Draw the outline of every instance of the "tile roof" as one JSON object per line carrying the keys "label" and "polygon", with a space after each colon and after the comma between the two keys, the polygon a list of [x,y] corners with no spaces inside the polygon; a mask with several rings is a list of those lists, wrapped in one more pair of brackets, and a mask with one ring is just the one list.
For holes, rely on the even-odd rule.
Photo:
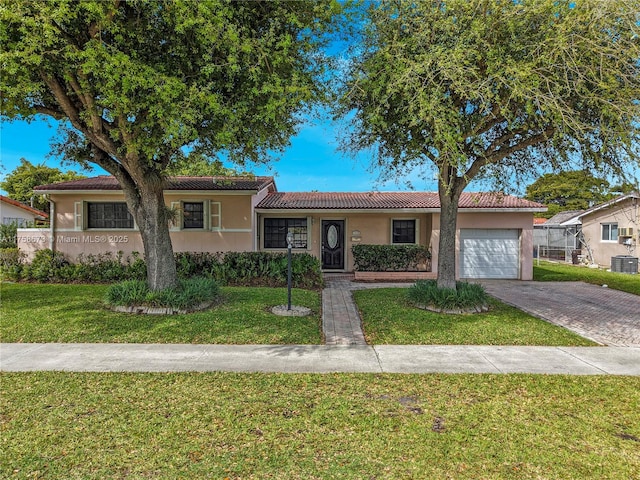
{"label": "tile roof", "polygon": [[[337,210],[398,209],[440,209],[439,194],[435,192],[357,192],[353,193],[337,192],[274,192],[269,194],[255,207],[262,209],[287,209],[314,210],[333,209]],[[512,209],[532,209],[543,210],[547,208],[538,203],[499,193],[478,193],[464,192],[461,196],[458,208],[467,209],[493,209],[497,208]]]}
{"label": "tile roof", "polygon": [[[209,177],[180,176],[167,178],[167,183],[166,190],[178,190],[189,191],[200,190],[204,191],[215,190],[219,191],[224,190],[260,190],[271,185],[275,188],[273,177]],[[39,191],[63,191],[86,190],[104,190],[115,191],[122,190],[114,176],[98,176],[83,179],[57,183],[35,187],[34,190]]]}
{"label": "tile roof", "polygon": [[33,208],[23,203],[2,195],[0,195],[0,201],[20,208],[25,210],[36,216],[41,217],[44,219],[48,218],[50,216],[46,212]]}

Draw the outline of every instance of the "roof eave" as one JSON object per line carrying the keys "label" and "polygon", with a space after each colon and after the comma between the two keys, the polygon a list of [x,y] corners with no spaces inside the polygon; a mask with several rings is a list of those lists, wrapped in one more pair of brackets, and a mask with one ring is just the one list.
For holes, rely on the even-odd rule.
{"label": "roof eave", "polygon": [[[352,209],[346,208],[280,208],[258,207],[254,210],[258,213],[293,213],[297,212],[310,213],[326,213],[330,212],[335,214],[348,213],[389,213],[393,214],[402,213],[440,213],[440,208],[386,208],[382,209],[378,208],[356,208]],[[515,207],[511,208],[481,208],[459,208],[458,213],[535,213],[547,211],[547,208],[519,208]]]}
{"label": "roof eave", "polygon": [[[164,194],[184,194],[191,195],[200,194],[198,195],[207,194],[244,195],[256,195],[260,190],[250,189],[244,190],[164,190]],[[102,195],[115,194],[123,194],[122,189],[78,189],[80,190],[70,189],[55,190],[33,190],[39,194],[80,194],[84,195],[89,194],[98,194]]]}

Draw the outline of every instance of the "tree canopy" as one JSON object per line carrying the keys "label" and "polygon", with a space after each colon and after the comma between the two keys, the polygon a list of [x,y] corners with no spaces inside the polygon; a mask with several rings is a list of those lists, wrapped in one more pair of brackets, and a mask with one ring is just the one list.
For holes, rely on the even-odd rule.
{"label": "tree canopy", "polygon": [[603,202],[613,197],[610,184],[606,179],[597,177],[589,172],[581,170],[577,171],[565,171],[545,174],[539,178],[527,187],[525,198],[544,204],[549,208],[542,216],[550,218],[557,213],[566,210],[584,210],[596,204]]}
{"label": "tree canopy", "polygon": [[15,200],[29,204],[33,203],[33,207],[45,212],[49,213],[50,206],[48,201],[40,195],[34,196],[34,187],[47,184],[84,178],[85,176],[70,170],[63,172],[59,169],[50,167],[44,164],[34,165],[25,158],[20,158],[20,164],[14,170],[7,174],[4,180],[0,182],[0,188],[7,192],[8,196]]}
{"label": "tree canopy", "polygon": [[527,176],[543,167],[554,169],[574,163],[622,174],[630,163],[638,164],[639,150],[640,105],[639,101],[640,5],[639,0],[521,0],[447,0],[424,2],[382,0],[369,5],[367,19],[342,92],[339,115],[351,115],[351,129],[344,141],[344,148],[351,151],[373,150],[375,163],[387,172],[401,173],[428,162],[437,172],[441,204],[438,285],[455,288],[455,244],[457,200],[470,181],[483,175],[501,179]]}
{"label": "tree canopy", "polygon": [[190,156],[183,159],[168,166],[166,174],[170,176],[229,176],[252,175],[248,172],[243,172],[233,168],[225,166],[223,162],[217,159],[211,159],[202,155],[192,154]]}
{"label": "tree canopy", "polygon": [[239,2],[230,0],[174,1],[149,0],[0,0],[0,55],[2,90],[1,114],[5,118],[30,118],[41,113],[64,121],[64,136],[56,149],[68,159],[96,164],[116,177],[122,187],[129,208],[141,233],[147,262],[149,284],[154,291],[177,284],[162,185],[168,167],[183,160],[187,152],[212,158],[222,151],[231,160],[243,164],[247,161],[264,162],[286,146],[302,119],[301,111],[324,98],[325,88],[321,78],[326,68],[319,48],[342,10],[338,2],[290,1]]}

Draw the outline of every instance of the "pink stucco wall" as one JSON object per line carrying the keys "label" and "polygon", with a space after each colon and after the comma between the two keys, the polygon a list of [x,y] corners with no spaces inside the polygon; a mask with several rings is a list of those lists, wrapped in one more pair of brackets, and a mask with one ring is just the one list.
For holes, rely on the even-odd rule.
{"label": "pink stucco wall", "polygon": [[[588,249],[593,256],[592,261],[604,268],[611,268],[611,257],[622,255],[640,256],[640,200],[632,198],[613,205],[609,208],[595,211],[582,217],[582,232],[588,247],[583,249],[583,254],[587,254]],[[634,234],[631,238],[631,243],[628,248],[617,241],[602,240],[602,226],[606,223],[615,223],[620,228],[633,228]]]}
{"label": "pink stucco wall", "polygon": [[[430,247],[432,254],[432,271],[437,272],[438,245],[440,230],[440,216],[438,212],[411,211],[361,212],[346,211],[286,212],[263,211],[255,214],[255,206],[268,193],[264,190],[256,195],[235,192],[231,194],[204,194],[200,192],[166,193],[165,198],[168,206],[181,201],[211,200],[220,204],[220,225],[206,230],[186,230],[172,229],[171,234],[174,251],[212,252],[227,251],[248,251],[263,250],[263,218],[268,217],[306,217],[310,226],[307,249],[302,250],[320,258],[321,252],[321,226],[323,220],[345,220],[345,271],[353,271],[352,246],[356,244],[390,244],[392,219],[416,219],[418,227],[417,243]],[[86,229],[78,217],[78,202],[88,201],[123,201],[122,193],[104,194],[81,192],[77,194],[51,195],[55,206],[52,219],[53,230],[20,230],[18,236],[19,248],[30,256],[39,248],[52,248],[74,258],[80,254],[98,254],[108,251],[125,253],[144,252],[139,233],[134,229],[108,230]],[[529,212],[503,212],[498,209],[491,212],[459,212],[458,229],[470,228],[491,229],[518,229],[520,241],[520,265],[521,279],[528,280],[532,278],[533,266],[533,214]],[[456,246],[459,252],[459,239]]]}

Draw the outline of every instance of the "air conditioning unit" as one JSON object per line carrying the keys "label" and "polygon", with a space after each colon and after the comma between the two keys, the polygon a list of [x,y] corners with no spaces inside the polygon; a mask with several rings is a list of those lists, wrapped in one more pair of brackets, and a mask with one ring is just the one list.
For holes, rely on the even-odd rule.
{"label": "air conditioning unit", "polygon": [[638,274],[638,257],[633,257],[629,256],[619,255],[620,256],[611,257],[611,271],[614,272],[634,274]]}
{"label": "air conditioning unit", "polygon": [[633,235],[633,228],[629,228],[631,227],[627,228],[619,228],[618,231],[618,236],[621,237],[632,237]]}

